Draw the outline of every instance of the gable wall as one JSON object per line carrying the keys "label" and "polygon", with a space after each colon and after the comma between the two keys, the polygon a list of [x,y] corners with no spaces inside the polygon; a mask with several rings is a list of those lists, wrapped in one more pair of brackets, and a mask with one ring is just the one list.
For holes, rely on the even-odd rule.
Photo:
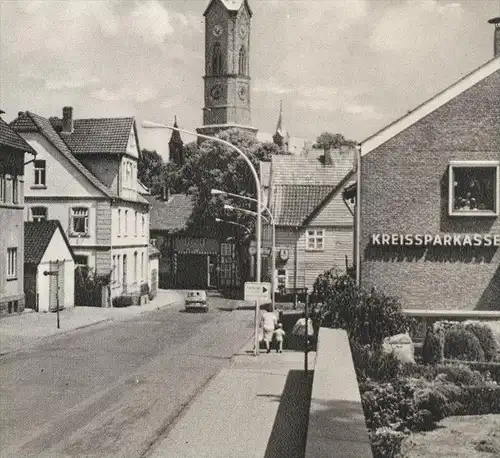
{"label": "gable wall", "polygon": [[422,249],[409,248],[399,249],[387,247],[380,249],[370,246],[370,233],[416,234],[500,234],[500,222],[498,217],[448,217],[448,169],[450,160],[500,160],[500,70],[493,74],[366,155],[362,158],[361,207],[361,280],[363,286],[374,286],[388,294],[400,297],[405,308],[456,309],[500,309],[500,250],[492,248],[466,250],[454,247]]}

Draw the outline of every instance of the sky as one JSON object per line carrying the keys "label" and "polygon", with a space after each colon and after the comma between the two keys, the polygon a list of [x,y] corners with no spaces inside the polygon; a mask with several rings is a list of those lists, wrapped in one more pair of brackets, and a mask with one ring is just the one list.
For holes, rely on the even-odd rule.
{"label": "sky", "polygon": [[[252,125],[264,132],[274,133],[281,99],[285,128],[294,136],[314,140],[323,131],[338,132],[353,140],[361,141],[420,104],[493,57],[493,26],[486,21],[500,14],[500,0],[248,0],[253,11],[250,54]],[[0,105],[6,121],[14,119],[19,111],[28,110],[44,116],[62,116],[62,106],[72,106],[74,118],[134,116],[139,126],[144,120],[172,123],[176,114],[180,127],[191,131],[202,124],[204,58],[204,11],[210,0],[74,0],[52,0],[28,1],[0,0]],[[170,132],[139,129],[140,146],[166,154]],[[195,139],[183,136],[185,143]]]}

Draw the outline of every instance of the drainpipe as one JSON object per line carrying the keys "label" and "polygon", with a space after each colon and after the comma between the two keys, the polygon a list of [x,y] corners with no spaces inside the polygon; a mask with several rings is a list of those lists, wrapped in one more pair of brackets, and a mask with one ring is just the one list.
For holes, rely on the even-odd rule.
{"label": "drainpipe", "polygon": [[356,192],[356,240],[355,244],[356,254],[356,284],[359,288],[360,284],[360,261],[361,257],[360,248],[360,241],[361,235],[360,231],[361,223],[361,144],[358,144],[356,148],[356,173],[357,177]]}

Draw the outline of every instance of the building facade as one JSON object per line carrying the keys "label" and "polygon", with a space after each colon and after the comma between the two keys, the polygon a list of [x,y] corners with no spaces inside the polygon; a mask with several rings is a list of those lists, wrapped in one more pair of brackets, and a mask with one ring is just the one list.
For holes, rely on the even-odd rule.
{"label": "building facade", "polygon": [[11,124],[37,152],[37,160],[28,166],[25,184],[26,204],[25,221],[37,221],[51,219],[59,220],[70,242],[77,265],[86,267],[99,276],[110,277],[109,291],[102,305],[109,305],[112,298],[125,295],[146,297],[149,267],[148,243],[149,239],[149,203],[138,193],[137,166],[139,150],[134,118],[109,118],[73,120],[71,107],[65,107],[62,119],[54,118],[47,119],[30,112],[21,113]]}
{"label": "building facade", "polygon": [[[269,200],[269,207],[274,217],[276,236],[276,268],[274,272],[276,290],[306,288],[311,292],[315,279],[324,271],[335,268],[342,272],[346,272],[346,263],[352,264],[353,232],[353,215],[342,199],[342,189],[351,179],[349,174],[352,164],[351,153],[338,154],[330,165],[324,165],[316,159],[290,156],[272,156],[270,173]],[[271,248],[271,228],[267,226],[265,232],[265,248]]]}
{"label": "building facade", "polygon": [[23,219],[24,191],[23,187],[24,177],[25,160],[31,161],[37,152],[0,118],[0,250],[0,316],[23,312],[25,306],[24,283],[24,228]]}
{"label": "building facade", "polygon": [[403,117],[361,143],[360,181],[356,190],[360,205],[359,273],[362,286],[375,287],[387,294],[399,297],[406,309],[500,310],[500,170],[500,57],[497,56]]}

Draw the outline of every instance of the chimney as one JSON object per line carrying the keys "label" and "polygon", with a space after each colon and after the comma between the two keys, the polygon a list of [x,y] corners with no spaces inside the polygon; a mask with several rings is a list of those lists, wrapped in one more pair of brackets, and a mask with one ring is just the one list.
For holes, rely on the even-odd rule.
{"label": "chimney", "polygon": [[23,111],[19,111],[18,113],[18,117],[20,117],[25,114],[24,113]]}
{"label": "chimney", "polygon": [[500,55],[500,17],[496,17],[489,20],[488,23],[493,24],[495,24],[494,39],[494,57],[499,57]]}
{"label": "chimney", "polygon": [[62,133],[72,133],[73,131],[73,121],[72,112],[73,108],[68,106],[64,107],[63,108],[62,129]]}

